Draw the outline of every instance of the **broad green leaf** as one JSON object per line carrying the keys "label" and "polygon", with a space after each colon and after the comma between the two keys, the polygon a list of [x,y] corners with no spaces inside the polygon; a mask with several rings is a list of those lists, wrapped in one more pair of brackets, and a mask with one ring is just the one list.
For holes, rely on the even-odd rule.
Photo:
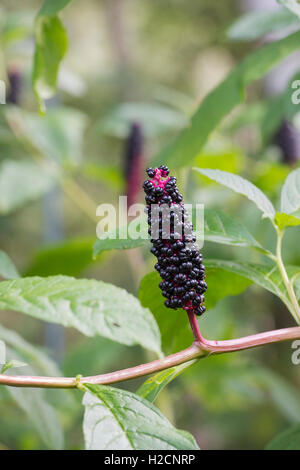
{"label": "broad green leaf", "polygon": [[153,403],[157,396],[163,388],[179,375],[187,368],[196,362],[196,359],[177,366],[167,369],[163,371],[159,372],[145,381],[137,391],[136,394],[149,401]]}
{"label": "broad green leaf", "polygon": [[295,16],[285,9],[279,9],[272,11],[256,11],[245,14],[236,20],[230,27],[227,32],[227,36],[231,39],[237,41],[251,41],[259,38],[274,31],[280,30],[281,31],[285,28],[299,24],[299,22]]}
{"label": "broad green leaf", "polygon": [[208,284],[208,288],[205,297],[205,304],[207,309],[211,309],[221,300],[229,296],[237,296],[243,292],[252,284],[252,280],[243,278],[239,273],[235,273],[231,272],[230,274],[225,270],[218,268],[211,267],[204,259],[204,263],[206,267],[206,280]]}
{"label": "broad green leaf", "polygon": [[291,11],[295,15],[299,18],[300,18],[300,5],[298,0],[277,0],[277,1]]}
{"label": "broad green leaf", "polygon": [[300,219],[292,215],[289,215],[285,213],[282,213],[276,212],[275,217],[275,222],[279,229],[282,230],[288,227],[296,226],[300,225]]}
{"label": "broad green leaf", "polygon": [[66,53],[68,45],[68,38],[64,27],[58,16],[52,15],[38,14],[35,20],[34,28],[35,46],[34,61],[32,75],[33,88],[36,95],[40,111],[44,113],[45,109],[44,100],[51,98],[56,93],[57,87],[57,79],[59,66]]}
{"label": "broad green leaf", "polygon": [[127,137],[132,122],[139,122],[141,125],[144,133],[149,137],[154,137],[167,131],[175,129],[178,130],[183,128],[187,122],[185,115],[173,108],[158,104],[136,102],[138,103],[124,103],[115,109],[106,117],[97,124],[96,125],[97,132],[102,132],[106,134],[123,138]]}
{"label": "broad green leaf", "polygon": [[290,214],[296,211],[300,208],[300,167],[290,173],[287,178],[282,189],[281,198],[281,211],[287,214]]}
{"label": "broad green leaf", "polygon": [[[39,434],[47,447],[51,449],[62,449],[64,438],[62,428],[56,414],[56,410],[46,401],[44,391],[36,389],[28,388],[6,387],[6,390],[16,403],[23,411],[27,415],[28,419]],[[23,375],[36,375],[35,370],[27,366],[25,372],[21,371]],[[14,360],[19,360],[19,356],[14,352],[10,351],[8,347],[7,354]],[[18,368],[14,373],[14,375],[18,375]]]}
{"label": "broad green leaf", "polygon": [[195,168],[196,171],[209,178],[231,189],[236,192],[245,196],[250,200],[255,203],[258,208],[263,212],[264,216],[273,219],[275,213],[275,209],[270,201],[260,189],[247,180],[237,175],[223,171],[207,169]]}
{"label": "broad green leaf", "polygon": [[2,367],[0,373],[3,374],[8,370],[12,368],[17,368],[27,366],[27,364],[23,362],[16,360],[9,360],[11,361],[7,361]]}
{"label": "broad green leaf", "polygon": [[[39,249],[34,255],[32,261],[25,271],[24,276],[47,276],[60,274],[77,277],[81,272],[93,262],[92,258],[93,244],[94,240],[89,238],[79,238],[67,240],[61,243],[51,244]],[[100,257],[98,259],[99,262]]]}
{"label": "broad green leaf", "polygon": [[[149,308],[153,314],[159,326],[162,338],[162,347],[164,352],[168,354],[172,353],[189,346],[192,341],[192,335],[186,313],[183,309],[173,310],[165,307],[164,302],[165,298],[163,297],[158,285],[161,280],[158,273],[154,272],[146,275],[141,282],[139,292],[139,298],[143,306]],[[233,273],[229,273],[222,269],[208,266],[205,259],[207,281],[209,286],[205,296],[205,304],[208,309],[212,308],[223,298],[230,295],[238,295],[246,289],[251,283],[238,274]]]}
{"label": "broad green leaf", "polygon": [[300,424],[292,427],[284,431],[278,435],[267,445],[266,450],[300,450]]}
{"label": "broad green leaf", "polygon": [[69,4],[72,0],[45,0],[39,12],[40,15],[54,15],[58,13]]}
{"label": "broad green leaf", "polygon": [[106,386],[85,384],[88,390],[84,396],[83,403],[85,407],[84,421],[83,425],[86,450],[184,450],[188,449],[195,450],[199,449],[193,437],[187,432],[178,430],[165,418],[157,408],[148,401],[130,392]]}
{"label": "broad green leaf", "polygon": [[285,57],[299,48],[300,32],[296,32],[280,40],[271,42],[265,46],[258,49],[247,57],[229,74],[227,78],[210,93],[207,95],[191,118],[190,123],[179,135],[175,141],[159,154],[154,160],[153,165],[157,166],[163,163],[176,168],[188,165],[202,149],[209,136],[222,120],[232,109],[243,101],[245,97],[245,88],[252,82],[261,78],[267,73],[279,62]]}
{"label": "broad green leaf", "polygon": [[32,316],[41,320],[60,324],[67,327],[73,327],[88,336],[100,335],[127,345],[139,344],[160,354],[160,337],[157,325],[148,309],[142,308],[138,300],[125,290],[101,281],[82,279],[76,279],[65,276],[53,276],[48,278],[32,277],[11,281],[4,281],[0,283],[0,310],[15,310]]}
{"label": "broad green leaf", "polygon": [[237,220],[231,216],[219,210],[205,209],[204,215],[205,219],[204,234],[205,232],[205,241],[207,241],[224,244],[243,247],[248,246],[261,249],[260,245],[242,224]]}
{"label": "broad green leaf", "polygon": [[[205,265],[210,268],[221,269],[235,273],[248,279],[276,295],[284,302],[289,309],[291,309],[289,298],[281,276],[276,265],[272,263],[268,265],[233,261],[206,259],[205,261]],[[287,270],[289,277],[291,277],[300,271],[299,267],[288,266]]]}
{"label": "broad green leaf", "polygon": [[5,215],[40,197],[50,190],[55,184],[55,179],[44,170],[33,163],[25,161],[20,161],[4,160],[0,166],[0,214]]}
{"label": "broad green leaf", "polygon": [[5,278],[8,279],[18,278],[20,276],[19,275],[16,268],[6,253],[1,250],[0,251],[0,276]]}

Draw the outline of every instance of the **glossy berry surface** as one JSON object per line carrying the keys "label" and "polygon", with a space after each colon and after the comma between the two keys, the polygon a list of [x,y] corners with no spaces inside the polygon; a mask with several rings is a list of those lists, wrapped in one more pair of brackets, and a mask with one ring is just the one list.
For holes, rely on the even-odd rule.
{"label": "glossy berry surface", "polygon": [[144,182],[143,187],[145,192],[146,210],[148,216],[149,232],[153,246],[150,251],[158,258],[155,267],[162,279],[159,285],[167,307],[173,309],[182,308],[187,311],[192,311],[197,315],[201,315],[205,312],[204,299],[204,294],[207,288],[205,280],[205,268],[202,262],[202,256],[196,244],[196,238],[193,232],[193,226],[188,218],[188,214],[185,209],[182,195],[178,191],[176,178],[173,176],[169,177],[169,169],[164,164],[157,168],[147,168],[148,179]]}

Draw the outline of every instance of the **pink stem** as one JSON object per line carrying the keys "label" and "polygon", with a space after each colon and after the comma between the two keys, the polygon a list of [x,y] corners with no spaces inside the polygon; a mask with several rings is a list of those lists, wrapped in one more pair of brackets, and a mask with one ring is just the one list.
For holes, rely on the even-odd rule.
{"label": "pink stem", "polygon": [[300,339],[300,327],[295,327],[265,332],[233,340],[217,341],[212,341],[204,339],[201,334],[196,319],[194,315],[189,315],[193,331],[196,339],[194,344],[186,349],[170,356],[131,368],[90,377],[83,377],[79,380],[75,378],[63,377],[16,376],[12,376],[0,374],[0,384],[19,387],[67,388],[74,388],[78,387],[78,383],[109,384],[116,383],[147,375],[153,373],[187,362],[193,359],[200,358],[215,353],[219,354],[256,347],[267,344],[296,339]]}
{"label": "pink stem", "polygon": [[277,330],[269,331],[240,338],[232,340],[217,341],[213,340],[208,340],[204,339],[202,343],[198,342],[199,346],[205,350],[209,351],[213,353],[221,353],[230,352],[252,348],[260,346],[267,344],[275,343],[283,341],[291,340],[300,338],[300,327],[293,327],[289,328],[281,329]]}
{"label": "pink stem", "polygon": [[190,309],[191,310],[187,310],[187,312],[191,328],[194,336],[195,342],[196,342],[202,345],[205,343],[205,340],[202,335],[198,324],[197,318],[194,312],[194,310]]}

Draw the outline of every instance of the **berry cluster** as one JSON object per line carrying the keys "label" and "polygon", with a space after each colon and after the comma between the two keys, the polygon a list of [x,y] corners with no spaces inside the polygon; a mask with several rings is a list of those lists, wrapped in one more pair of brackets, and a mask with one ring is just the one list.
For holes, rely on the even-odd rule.
{"label": "berry cluster", "polygon": [[145,193],[146,209],[148,216],[149,232],[153,245],[151,252],[158,258],[155,268],[160,274],[162,281],[159,286],[165,299],[165,305],[172,309],[182,308],[188,311],[193,310],[196,315],[200,315],[205,312],[204,299],[204,293],[208,287],[205,281],[205,268],[202,262],[202,257],[197,246],[192,224],[188,219],[188,214],[183,203],[183,198],[177,188],[175,176],[169,177],[169,169],[163,165],[158,168],[146,170],[150,179],[146,180],[143,185]]}

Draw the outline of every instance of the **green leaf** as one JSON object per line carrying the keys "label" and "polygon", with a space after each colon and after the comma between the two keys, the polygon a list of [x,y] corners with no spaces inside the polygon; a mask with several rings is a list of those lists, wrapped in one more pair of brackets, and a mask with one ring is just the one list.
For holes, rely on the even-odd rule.
{"label": "green leaf", "polygon": [[199,449],[193,437],[187,432],[178,430],[164,417],[158,409],[148,401],[130,392],[110,387],[85,384],[89,391],[84,396],[83,403],[85,407],[84,423],[83,425],[86,449],[91,450],[181,450],[189,449],[194,450]]}
{"label": "green leaf", "polygon": [[69,4],[72,0],[45,0],[39,12],[40,15],[54,15],[58,13]]}
{"label": "green leaf", "polygon": [[168,384],[179,375],[187,368],[196,362],[196,360],[192,360],[183,364],[167,369],[163,371],[159,372],[145,381],[139,388],[136,393],[136,394],[149,401],[153,403],[157,396],[162,390]]}
{"label": "green leaf", "polygon": [[267,445],[266,450],[300,450],[300,424],[292,427],[286,430],[278,435]]}
{"label": "green leaf", "polygon": [[3,366],[0,373],[3,374],[8,370],[11,368],[17,368],[27,366],[27,364],[23,362],[16,360],[9,360],[11,361],[7,361]]}
{"label": "green leaf", "polygon": [[300,219],[294,216],[283,213],[276,212],[275,217],[275,222],[279,229],[282,230],[288,227],[296,226],[300,225]]}
{"label": "green leaf", "polygon": [[53,276],[48,278],[32,277],[11,281],[4,281],[0,283],[0,310],[16,310],[44,321],[61,324],[67,327],[73,327],[88,336],[100,335],[127,345],[139,344],[160,354],[160,337],[158,327],[149,310],[142,308],[138,300],[125,290],[100,281],[83,279],[78,280],[65,276]]}
{"label": "green leaf", "polygon": [[281,198],[281,211],[287,214],[290,214],[296,211],[300,208],[300,167],[290,173],[286,179],[282,189]]}
{"label": "green leaf", "polygon": [[0,214],[5,215],[21,207],[25,204],[38,198],[50,190],[55,184],[55,179],[44,170],[33,163],[25,161],[20,161],[4,160],[0,167]]}
{"label": "green leaf", "polygon": [[262,249],[260,245],[242,224],[237,220],[231,216],[219,210],[205,209],[204,218],[205,216],[205,227],[204,225],[205,241],[243,247],[247,246]]}
{"label": "green leaf", "polygon": [[[164,299],[158,285],[161,280],[158,273],[154,272],[146,275],[141,282],[139,292],[139,298],[143,306],[149,308],[153,314],[159,326],[162,338],[162,347],[164,352],[168,354],[175,352],[189,346],[192,340],[192,335],[186,313],[183,309],[172,310],[164,306]],[[223,298],[230,295],[238,295],[246,289],[251,283],[238,274],[233,274],[221,269],[217,269],[209,264],[205,261],[207,281],[209,287],[205,296],[205,304],[208,309],[212,308]]]}
{"label": "green leaf", "polygon": [[223,171],[217,170],[195,168],[196,171],[209,178],[231,189],[236,192],[245,196],[250,200],[255,203],[258,208],[262,211],[264,216],[272,219],[275,215],[275,209],[270,201],[260,189],[247,180],[237,175]]}
{"label": "green leaf", "polygon": [[[105,234],[105,238],[97,239],[93,247],[93,256],[96,257],[103,252],[109,250],[130,249],[142,246],[149,243],[148,226],[146,221],[144,217],[140,219],[138,218],[131,221],[127,226],[118,227],[117,226],[115,230],[109,231]],[[131,227],[135,227],[137,222],[139,222],[141,235],[141,238],[133,239],[130,234]]]}
{"label": "green leaf", "polygon": [[59,66],[66,53],[68,45],[68,38],[64,27],[59,17],[55,15],[51,16],[39,14],[36,18],[34,26],[35,48],[33,69],[32,76],[33,87],[38,103],[40,111],[44,114],[45,110],[44,100],[48,99],[56,94],[57,84],[57,79]]}
{"label": "green leaf", "polygon": [[229,296],[237,296],[243,292],[252,284],[252,280],[244,278],[237,273],[230,272],[230,274],[225,270],[219,268],[215,268],[209,265],[205,259],[204,263],[206,267],[206,278],[208,285],[208,289],[205,295],[205,304],[207,309],[211,309],[221,300]]}
{"label": "green leaf", "polygon": [[256,11],[245,14],[236,20],[230,27],[227,32],[227,36],[232,40],[239,41],[251,41],[259,38],[274,31],[280,30],[281,31],[285,28],[299,24],[299,23],[295,16],[285,9],[279,9],[272,11]]}
{"label": "green leaf", "polygon": [[[232,272],[233,272],[248,279],[267,290],[278,296],[286,305],[290,310],[291,308],[288,294],[276,265],[272,263],[267,265],[223,260],[205,259],[205,265],[210,268],[217,268]],[[286,268],[290,277],[299,272],[299,268],[291,266]]]}
{"label": "green leaf", "polygon": [[271,42],[265,46],[260,48],[247,57],[238,65],[234,69],[223,82],[207,95],[191,118],[190,123],[179,135],[171,145],[160,153],[154,160],[153,165],[158,166],[163,163],[176,168],[189,165],[189,164],[201,150],[211,133],[228,113],[236,106],[245,100],[245,87],[252,82],[261,78],[267,73],[279,62],[285,57],[299,48],[300,32],[296,32],[280,40]]}
{"label": "green leaf", "polygon": [[277,1],[288,9],[297,16],[300,17],[300,5],[298,0],[277,0]]}
{"label": "green leaf", "polygon": [[10,279],[17,278],[19,277],[19,273],[18,273],[16,268],[6,253],[1,250],[0,251],[0,276],[5,277],[3,278]]}
{"label": "green leaf", "polygon": [[38,250],[34,255],[30,265],[26,269],[24,276],[48,276],[61,274],[76,277],[87,267],[93,262],[92,258],[93,242],[95,240],[88,238],[80,238],[76,239],[72,239],[59,243],[48,245]]}

